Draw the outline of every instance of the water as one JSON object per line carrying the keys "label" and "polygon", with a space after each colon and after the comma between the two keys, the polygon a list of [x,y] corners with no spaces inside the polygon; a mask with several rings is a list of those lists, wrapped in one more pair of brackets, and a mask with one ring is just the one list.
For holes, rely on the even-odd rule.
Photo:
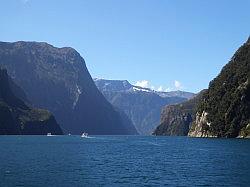
{"label": "water", "polygon": [[250,186],[250,140],[234,139],[202,139],[182,137],[159,137],[127,136],[96,136],[92,138],[82,138],[78,136],[56,136],[52,137],[40,136],[0,136],[0,186],[162,186],[166,185],[173,186]]}

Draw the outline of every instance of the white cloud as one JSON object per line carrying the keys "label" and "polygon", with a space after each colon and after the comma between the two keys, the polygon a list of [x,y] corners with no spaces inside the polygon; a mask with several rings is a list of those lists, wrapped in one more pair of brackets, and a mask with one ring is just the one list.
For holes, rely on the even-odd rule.
{"label": "white cloud", "polygon": [[142,81],[137,81],[135,85],[136,86],[142,87],[145,88],[149,88],[149,81],[145,80],[140,80]]}
{"label": "white cloud", "polygon": [[163,91],[163,87],[161,85],[157,90],[157,91],[162,92]]}
{"label": "white cloud", "polygon": [[175,79],[174,84],[176,89],[179,90],[183,87],[182,86],[180,82],[176,80]]}
{"label": "white cloud", "polygon": [[135,86],[138,86],[144,88],[151,88],[149,89],[161,92],[168,92],[178,90],[182,90],[183,88],[183,87],[180,81],[176,80],[175,80],[173,84],[174,84],[173,86],[169,87],[163,87],[161,84],[158,88],[158,86],[151,85],[149,81],[147,80],[140,80],[136,82]]}
{"label": "white cloud", "polygon": [[167,88],[166,87],[165,92],[169,92],[172,91],[172,88]]}

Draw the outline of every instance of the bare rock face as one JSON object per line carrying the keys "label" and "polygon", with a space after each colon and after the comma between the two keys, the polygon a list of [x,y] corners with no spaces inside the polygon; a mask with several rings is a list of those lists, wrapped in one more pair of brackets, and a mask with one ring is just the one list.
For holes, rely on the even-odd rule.
{"label": "bare rock face", "polygon": [[203,111],[200,115],[197,111],[196,116],[194,123],[197,125],[192,126],[189,131],[188,136],[195,137],[216,137],[216,135],[212,135],[209,131],[210,123],[208,121],[207,117],[208,113],[204,111]]}
{"label": "bare rock face", "polygon": [[155,130],[153,134],[155,135],[172,136],[187,136],[192,123],[195,118],[196,108],[197,104],[202,98],[203,94],[206,90],[203,90],[193,98],[180,104],[167,106],[163,108],[161,115],[161,120],[160,124]]}
{"label": "bare rock face", "polygon": [[197,137],[225,137],[229,138],[242,137],[249,137],[250,133],[250,72],[250,41],[248,38],[248,41],[238,49],[234,55],[229,63],[223,68],[221,72],[214,80],[209,83],[209,88],[205,94],[203,99],[198,105],[197,110],[196,119],[193,123],[188,136]]}
{"label": "bare rock face", "polygon": [[121,116],[103,96],[96,87],[88,71],[84,60],[77,51],[69,47],[57,48],[49,44],[42,42],[13,42],[15,43],[0,42],[0,64],[7,69],[11,77],[25,92],[29,100],[34,106],[49,109],[55,116],[65,133],[80,134],[85,131],[91,134],[130,134],[132,130],[128,131],[128,128],[133,128],[136,134],[136,130],[129,122],[123,121]]}
{"label": "bare rock face", "polygon": [[156,129],[153,134],[155,135],[172,136],[186,136],[189,130],[189,127],[192,122],[192,115],[189,113],[182,112],[182,110],[178,109],[178,107],[172,105],[165,108],[163,110],[161,114],[161,120],[160,124]]}
{"label": "bare rock face", "polygon": [[250,138],[250,122],[246,127],[242,128],[238,137],[239,138]]}

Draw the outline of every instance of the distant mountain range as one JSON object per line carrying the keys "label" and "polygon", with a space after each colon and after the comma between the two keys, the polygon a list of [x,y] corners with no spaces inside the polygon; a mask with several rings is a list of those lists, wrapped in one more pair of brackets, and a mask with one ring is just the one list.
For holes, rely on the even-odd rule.
{"label": "distant mountain range", "polygon": [[96,78],[95,77],[94,81],[99,90],[100,90],[108,101],[115,107],[126,114],[133,123],[139,133],[146,135],[151,134],[155,128],[159,123],[160,114],[163,106],[171,104],[176,104],[187,100],[195,96],[195,94],[187,92],[180,91],[164,92],[159,92],[146,88],[135,86],[131,84],[126,80],[108,80]]}
{"label": "distant mountain range", "polygon": [[178,97],[182,98],[189,99],[193,98],[195,95],[194,93],[182,91],[172,91],[166,92],[156,91],[149,88],[145,88],[137,86],[135,86],[131,84],[126,80],[111,80],[96,78],[93,79],[98,89],[99,89],[103,92],[141,92],[154,93],[157,95],[158,95],[163,98],[168,97]]}
{"label": "distant mountain range", "polygon": [[136,130],[132,123],[122,112],[118,111],[104,98],[95,85],[88,71],[84,60],[77,51],[69,47],[57,48],[49,44],[42,42],[20,42],[11,43],[7,42],[0,42],[0,66],[6,68],[10,76],[16,84],[22,88],[29,101],[36,107],[48,109],[54,114],[64,133],[79,134],[86,131],[90,134],[137,134]]}

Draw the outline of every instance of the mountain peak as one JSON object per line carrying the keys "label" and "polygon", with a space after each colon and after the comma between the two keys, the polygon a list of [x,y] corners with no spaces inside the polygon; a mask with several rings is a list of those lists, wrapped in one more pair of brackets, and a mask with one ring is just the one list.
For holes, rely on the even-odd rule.
{"label": "mountain peak", "polygon": [[111,91],[115,92],[124,91],[128,90],[132,88],[132,85],[126,80],[109,80],[97,78],[95,78],[93,79],[98,88],[102,88],[103,91]]}
{"label": "mountain peak", "polygon": [[48,52],[52,52],[54,53],[56,52],[61,54],[78,54],[78,53],[74,48],[70,47],[56,47],[46,42],[27,41],[19,41],[11,43],[12,42],[2,42],[1,40],[0,45],[2,46],[16,48],[22,48],[26,49],[27,48],[44,52],[44,51]]}
{"label": "mountain peak", "polygon": [[138,86],[133,85],[131,84],[126,80],[109,80],[97,78],[95,78],[93,79],[96,85],[101,92],[107,92],[105,91],[112,92],[126,92],[135,93],[142,92],[155,94],[163,98],[172,97],[178,97],[188,99],[194,98],[193,97],[196,95],[193,93],[182,91],[178,91],[162,92],[156,91],[149,88],[145,88]]}

